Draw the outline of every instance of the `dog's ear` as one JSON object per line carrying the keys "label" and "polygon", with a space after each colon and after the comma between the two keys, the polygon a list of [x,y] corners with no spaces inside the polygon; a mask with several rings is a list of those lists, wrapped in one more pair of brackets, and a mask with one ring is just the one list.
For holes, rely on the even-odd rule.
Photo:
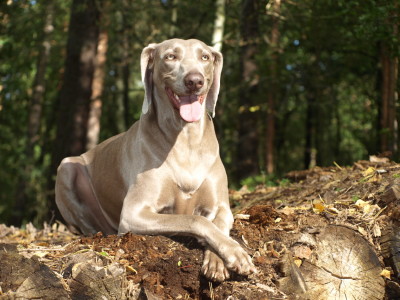
{"label": "dog's ear", "polygon": [[144,85],[145,93],[144,101],[142,107],[142,113],[147,114],[151,106],[152,93],[153,87],[153,77],[152,79],[154,60],[154,52],[157,44],[150,44],[142,50],[140,63],[141,67],[141,73],[142,81]]}
{"label": "dog's ear", "polygon": [[213,74],[213,81],[207,96],[206,103],[206,108],[207,110],[211,115],[213,118],[215,115],[215,108],[220,88],[221,73],[223,64],[223,58],[222,54],[211,47],[210,46],[213,56],[213,61],[214,65]]}

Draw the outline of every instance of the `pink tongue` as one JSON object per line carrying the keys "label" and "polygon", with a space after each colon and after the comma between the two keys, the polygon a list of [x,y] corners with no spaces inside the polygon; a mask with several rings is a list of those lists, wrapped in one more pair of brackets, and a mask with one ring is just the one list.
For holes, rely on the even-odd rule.
{"label": "pink tongue", "polygon": [[188,96],[180,97],[181,101],[179,111],[180,109],[180,114],[182,118],[183,119],[188,122],[194,122],[199,121],[202,115],[202,107],[196,96],[192,95],[193,96]]}

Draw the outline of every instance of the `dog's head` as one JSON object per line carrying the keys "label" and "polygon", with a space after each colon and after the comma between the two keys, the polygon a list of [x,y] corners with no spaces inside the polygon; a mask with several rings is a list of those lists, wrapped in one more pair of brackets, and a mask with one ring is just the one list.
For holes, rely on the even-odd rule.
{"label": "dog's head", "polygon": [[211,47],[198,40],[190,39],[192,40],[171,39],[158,44],[151,44],[143,49],[141,57],[141,68],[142,78],[145,88],[145,99],[143,104],[142,113],[146,114],[150,110],[153,93],[153,86],[157,85],[158,90],[165,94],[174,108],[179,111],[181,118],[188,122],[194,122],[200,120],[203,114],[205,108],[213,117],[215,114],[215,107],[219,93],[221,72],[223,61],[222,54]]}

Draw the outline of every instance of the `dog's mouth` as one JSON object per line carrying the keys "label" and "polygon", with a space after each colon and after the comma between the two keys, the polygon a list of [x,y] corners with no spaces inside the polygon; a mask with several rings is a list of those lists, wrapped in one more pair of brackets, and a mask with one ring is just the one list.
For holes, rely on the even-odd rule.
{"label": "dog's mouth", "polygon": [[179,111],[181,118],[187,122],[195,122],[200,120],[203,114],[203,107],[202,105],[204,101],[206,95],[197,95],[193,94],[189,95],[179,96],[173,92],[171,88],[167,87],[165,89],[168,96],[170,100],[174,107]]}

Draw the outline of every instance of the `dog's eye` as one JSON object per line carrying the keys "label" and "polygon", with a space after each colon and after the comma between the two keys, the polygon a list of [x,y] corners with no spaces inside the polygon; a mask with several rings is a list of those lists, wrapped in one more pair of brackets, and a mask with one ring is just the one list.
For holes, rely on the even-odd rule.
{"label": "dog's eye", "polygon": [[207,61],[211,58],[207,55],[202,55],[201,59],[204,61]]}
{"label": "dog's eye", "polygon": [[173,54],[167,54],[165,57],[166,60],[171,60],[169,61],[174,60],[176,59],[176,56]]}

